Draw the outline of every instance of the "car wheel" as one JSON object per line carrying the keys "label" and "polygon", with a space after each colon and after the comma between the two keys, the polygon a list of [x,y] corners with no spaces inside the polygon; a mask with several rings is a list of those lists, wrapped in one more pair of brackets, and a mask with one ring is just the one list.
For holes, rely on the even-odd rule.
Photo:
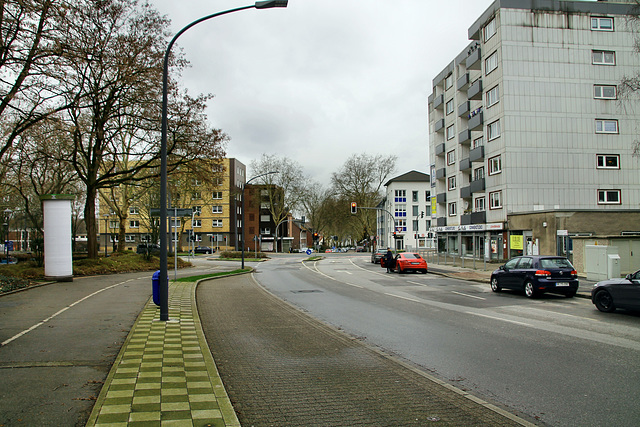
{"label": "car wheel", "polygon": [[608,291],[604,290],[600,290],[595,294],[594,299],[594,303],[597,309],[603,312],[609,313],[615,311],[616,308],[614,304],[613,299]]}
{"label": "car wheel", "polygon": [[503,289],[499,286],[497,279],[495,277],[491,279],[491,290],[494,292],[499,292]]}
{"label": "car wheel", "polygon": [[428,272],[428,271],[429,270],[425,269],[421,271],[425,274],[429,273]]}
{"label": "car wheel", "polygon": [[397,266],[399,267],[397,269],[399,274],[403,274],[404,272],[401,266]]}
{"label": "car wheel", "polygon": [[537,295],[537,293],[532,282],[531,281],[527,281],[524,285],[524,292],[526,297],[531,298],[535,298]]}

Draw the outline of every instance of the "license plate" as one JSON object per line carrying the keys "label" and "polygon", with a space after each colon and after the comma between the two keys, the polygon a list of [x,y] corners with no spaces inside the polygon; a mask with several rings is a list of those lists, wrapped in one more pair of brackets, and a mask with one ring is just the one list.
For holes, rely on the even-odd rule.
{"label": "license plate", "polygon": [[419,263],[417,262],[411,262],[411,265],[419,265]]}
{"label": "license plate", "polygon": [[570,284],[566,282],[558,282],[557,284],[556,282],[556,287],[566,287],[570,286]]}

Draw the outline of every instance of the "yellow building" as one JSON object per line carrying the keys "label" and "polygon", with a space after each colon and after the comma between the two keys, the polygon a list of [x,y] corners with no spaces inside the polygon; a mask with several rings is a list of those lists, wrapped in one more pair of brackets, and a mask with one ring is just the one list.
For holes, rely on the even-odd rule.
{"label": "yellow building", "polygon": [[[206,181],[194,178],[184,169],[169,176],[169,199],[170,209],[192,209],[192,215],[168,222],[172,226],[171,246],[175,245],[174,232],[178,235],[177,244],[180,250],[187,250],[192,235],[196,246],[209,246],[218,250],[236,250],[239,246],[239,233],[241,214],[241,191],[246,179],[246,166],[237,160],[225,158],[222,162],[222,172],[211,172],[217,176]],[[151,208],[159,209],[159,186],[121,185],[119,188],[101,190],[99,200],[99,240],[105,253],[113,252],[124,236],[124,249],[135,251],[139,244],[157,244],[159,239],[158,230],[159,219],[150,215]],[[121,224],[125,225],[121,231]]]}

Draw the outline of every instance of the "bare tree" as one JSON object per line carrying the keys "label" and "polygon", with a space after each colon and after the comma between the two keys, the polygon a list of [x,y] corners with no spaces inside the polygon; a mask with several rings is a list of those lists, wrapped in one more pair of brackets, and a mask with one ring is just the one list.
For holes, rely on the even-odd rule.
{"label": "bare tree", "polygon": [[[352,155],[337,172],[333,172],[331,180],[335,197],[343,203],[344,212],[348,212],[350,208],[350,202],[356,202],[360,207],[375,208],[383,197],[382,188],[385,182],[395,173],[397,156],[370,155],[365,153]],[[374,210],[360,210],[352,219],[357,224],[355,237],[365,240],[376,233],[376,215]]]}
{"label": "bare tree", "polygon": [[[138,1],[112,0],[82,0],[74,7],[74,18],[64,50],[67,63],[66,77],[63,83],[74,93],[66,112],[68,138],[70,142],[70,149],[61,160],[69,160],[86,188],[85,220],[87,225],[89,257],[97,257],[96,198],[99,190],[147,180],[159,173],[160,92],[162,76],[162,62],[166,45],[168,21],[147,4],[138,7]],[[180,167],[190,169],[198,166],[191,160],[200,158],[211,159],[223,156],[226,134],[207,126],[204,112],[209,95],[201,95],[194,98],[179,92],[173,83],[170,93],[169,141],[168,152],[171,171]],[[186,64],[178,56],[172,61],[178,69]],[[120,209],[123,219],[128,210]]]}
{"label": "bare tree", "polygon": [[252,161],[250,165],[253,176],[274,172],[278,173],[263,176],[257,181],[266,186],[268,194],[270,210],[273,220],[276,225],[285,219],[289,213],[292,213],[300,208],[305,194],[305,185],[308,179],[305,175],[301,166],[296,162],[285,157],[278,157],[274,155],[263,154],[259,160]]}

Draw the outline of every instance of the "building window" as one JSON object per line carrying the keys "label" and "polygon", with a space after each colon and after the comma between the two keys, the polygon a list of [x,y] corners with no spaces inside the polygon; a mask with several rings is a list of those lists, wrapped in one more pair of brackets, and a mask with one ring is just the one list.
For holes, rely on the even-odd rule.
{"label": "building window", "polygon": [[502,204],[501,197],[502,192],[500,191],[495,191],[497,192],[492,192],[489,194],[490,202],[490,209],[498,209],[502,208]]}
{"label": "building window", "polygon": [[263,227],[265,228],[260,228],[260,234],[263,235],[269,235],[271,234],[270,227]]}
{"label": "building window", "polygon": [[445,90],[450,89],[453,85],[453,74],[449,74],[445,79]]}
{"label": "building window", "polygon": [[136,242],[135,241],[135,234],[126,234],[125,237],[125,242],[130,243]]}
{"label": "building window", "polygon": [[485,75],[487,75],[497,68],[498,66],[498,60],[497,51],[495,52],[485,59]]}
{"label": "building window", "polygon": [[218,200],[223,198],[222,196],[222,192],[213,192],[212,194],[212,198]]}
{"label": "building window", "polygon": [[269,191],[266,189],[261,189],[260,194],[261,196],[266,197],[269,195]]}
{"label": "building window", "polygon": [[598,154],[597,157],[597,166],[596,164],[597,169],[620,169],[619,158],[621,157],[618,155],[610,155]]}
{"label": "building window", "polygon": [[411,221],[413,222],[413,230],[411,231],[415,232],[418,232],[419,230],[419,222],[420,221],[416,220]]}
{"label": "building window", "polygon": [[484,178],[485,174],[485,172],[484,167],[480,167],[475,169],[474,170],[473,175],[474,181],[476,181]]}
{"label": "building window", "polygon": [[455,129],[454,125],[450,125],[452,126],[447,127],[446,132],[446,139],[449,140],[453,139],[455,136]]}
{"label": "building window", "polygon": [[395,193],[395,197],[394,199],[395,203],[406,203],[406,190],[395,190],[394,195]]}
{"label": "building window", "polygon": [[193,192],[191,196],[191,199],[194,200],[200,200],[201,198],[201,193],[199,192]]}
{"label": "building window", "polygon": [[147,234],[140,236],[140,241],[143,242],[150,242],[151,240],[151,236]]}
{"label": "building window", "polygon": [[140,224],[139,220],[130,220],[130,225],[129,223],[130,228],[139,228]]}
{"label": "building window", "polygon": [[135,215],[139,214],[139,208],[137,207],[130,207],[129,209],[129,213],[133,215]]}
{"label": "building window", "polygon": [[452,176],[448,178],[448,190],[454,190],[456,187],[456,177],[454,176]]}
{"label": "building window", "polygon": [[501,156],[499,155],[489,159],[488,163],[489,169],[489,176],[501,173]]}
{"label": "building window", "polygon": [[618,121],[614,119],[595,119],[596,129],[596,133],[605,133],[618,134]]}
{"label": "building window", "polygon": [[202,211],[202,207],[200,206],[193,206],[192,209],[192,211],[194,214],[201,215]]}
{"label": "building window", "polygon": [[191,181],[193,186],[199,186],[201,185],[201,181],[197,179],[192,179]]}
{"label": "building window", "polygon": [[490,21],[487,24],[484,28],[484,40],[485,42],[489,40],[492,36],[496,34],[496,20],[495,18]]}
{"label": "building window", "polygon": [[613,85],[594,85],[594,99],[617,99],[617,86]]}
{"label": "building window", "polygon": [[451,165],[455,163],[455,150],[450,150],[452,151],[447,152],[447,165]]}
{"label": "building window", "polygon": [[223,207],[220,205],[216,205],[212,206],[212,213],[217,214],[222,214],[223,212]]}
{"label": "building window", "polygon": [[500,126],[500,122],[501,121],[497,120],[487,125],[487,140],[490,141],[499,137],[500,137],[500,133],[501,131]]}
{"label": "building window", "polygon": [[592,63],[595,65],[615,65],[615,51],[593,50],[592,53]]}
{"label": "building window", "polygon": [[479,197],[474,200],[474,211],[477,212],[484,212],[485,210],[485,197]]}
{"label": "building window", "polygon": [[418,191],[412,191],[412,202],[418,202]]}
{"label": "building window", "polygon": [[614,22],[613,18],[607,17],[591,17],[591,30],[596,31],[614,31]]}
{"label": "building window", "polygon": [[262,202],[260,205],[260,209],[262,210],[266,210],[270,209],[270,203],[268,202]]}
{"label": "building window", "polygon": [[406,224],[406,219],[400,219],[396,221],[397,232],[398,231],[407,231]]}
{"label": "building window", "polygon": [[202,226],[201,219],[194,219],[192,222],[192,228],[199,227],[201,227]]}
{"label": "building window", "polygon": [[448,215],[451,216],[456,216],[457,212],[457,203],[455,202],[453,202],[448,204]]}
{"label": "building window", "polygon": [[598,204],[621,204],[621,194],[620,190],[598,190]]}
{"label": "building window", "polygon": [[415,217],[419,215],[419,206],[412,206],[412,215]]}
{"label": "building window", "polygon": [[213,220],[212,221],[212,227],[218,228],[223,227],[223,220],[221,219],[215,219]]}
{"label": "building window", "polygon": [[406,209],[406,205],[402,204],[395,206],[395,217],[405,217],[407,216]]}
{"label": "building window", "polygon": [[482,137],[480,137],[473,140],[471,148],[474,149],[480,146],[483,146],[484,144],[484,138]]}
{"label": "building window", "polygon": [[499,101],[499,88],[500,87],[496,86],[486,92],[486,104],[487,108],[490,107],[495,104]]}
{"label": "building window", "polygon": [[454,100],[452,99],[446,103],[446,115],[453,113],[454,109]]}
{"label": "building window", "polygon": [[271,220],[271,216],[267,214],[268,215],[260,215],[260,222],[270,222]]}

